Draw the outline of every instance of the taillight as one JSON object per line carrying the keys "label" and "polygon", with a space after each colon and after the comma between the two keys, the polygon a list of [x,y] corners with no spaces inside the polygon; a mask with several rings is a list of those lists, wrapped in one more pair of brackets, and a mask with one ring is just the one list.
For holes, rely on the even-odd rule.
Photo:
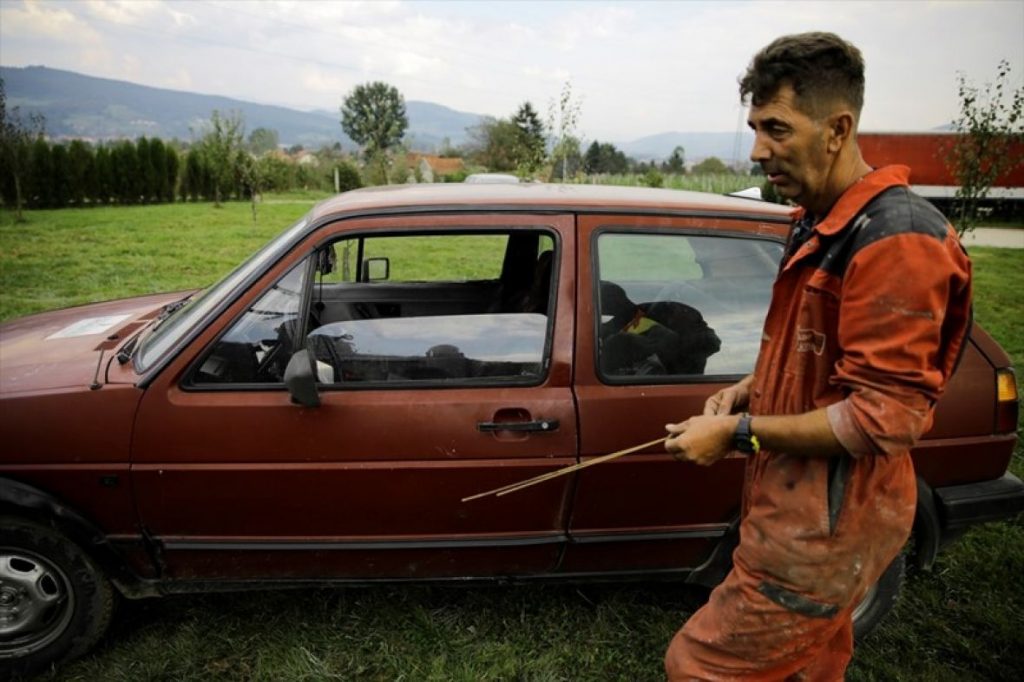
{"label": "taillight", "polygon": [[996,420],[995,429],[997,433],[1011,433],[1016,431],[1018,422],[1018,411],[1019,407],[1017,387],[1014,373],[1011,368],[1004,368],[996,371],[996,385],[997,391]]}

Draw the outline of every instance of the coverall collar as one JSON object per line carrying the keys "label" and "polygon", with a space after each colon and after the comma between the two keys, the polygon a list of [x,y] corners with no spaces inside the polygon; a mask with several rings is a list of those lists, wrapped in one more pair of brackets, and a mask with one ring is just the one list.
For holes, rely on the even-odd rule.
{"label": "coverall collar", "polygon": [[[829,236],[833,235],[844,229],[866,204],[883,191],[891,187],[909,184],[910,168],[904,165],[889,165],[872,171],[849,187],[836,202],[825,217],[812,226],[814,235]],[[784,269],[788,269],[795,263],[818,249],[819,243],[813,236],[801,246],[797,252],[786,264]],[[805,209],[801,208],[794,215],[794,221],[798,222],[808,217]]]}

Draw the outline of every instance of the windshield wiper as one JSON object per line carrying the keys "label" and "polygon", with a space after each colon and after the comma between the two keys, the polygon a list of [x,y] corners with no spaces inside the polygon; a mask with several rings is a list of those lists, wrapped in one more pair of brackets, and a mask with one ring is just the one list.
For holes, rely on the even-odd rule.
{"label": "windshield wiper", "polygon": [[143,335],[139,332],[125,343],[123,347],[117,353],[116,358],[121,365],[126,364],[131,358],[134,350],[138,343],[138,339]]}
{"label": "windshield wiper", "polygon": [[156,323],[151,328],[151,332],[161,325],[165,321],[177,311],[186,305],[191,299],[193,295],[191,294],[182,299],[165,305],[161,310],[156,319]]}

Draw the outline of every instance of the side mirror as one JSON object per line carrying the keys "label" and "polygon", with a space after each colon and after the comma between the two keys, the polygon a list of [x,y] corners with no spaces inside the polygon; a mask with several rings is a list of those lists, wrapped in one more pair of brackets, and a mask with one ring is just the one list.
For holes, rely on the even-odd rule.
{"label": "side mirror", "polygon": [[316,384],[316,379],[309,351],[304,349],[296,352],[291,357],[285,370],[284,381],[294,403],[307,407],[319,407],[320,401]]}
{"label": "side mirror", "polygon": [[363,262],[361,281],[365,282],[378,281],[384,281],[389,279],[390,265],[389,257],[377,257],[375,258],[370,258]]}

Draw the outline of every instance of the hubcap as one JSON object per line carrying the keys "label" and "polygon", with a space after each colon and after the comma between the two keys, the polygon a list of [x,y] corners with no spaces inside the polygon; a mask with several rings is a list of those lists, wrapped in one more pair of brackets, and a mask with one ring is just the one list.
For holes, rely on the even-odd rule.
{"label": "hubcap", "polygon": [[877,583],[872,585],[862,599],[853,610],[851,617],[854,622],[856,622],[863,616],[870,606],[873,601],[878,589]]}
{"label": "hubcap", "polygon": [[47,646],[64,632],[73,614],[74,598],[68,579],[58,567],[43,558],[21,549],[0,548],[0,658],[23,656]]}

